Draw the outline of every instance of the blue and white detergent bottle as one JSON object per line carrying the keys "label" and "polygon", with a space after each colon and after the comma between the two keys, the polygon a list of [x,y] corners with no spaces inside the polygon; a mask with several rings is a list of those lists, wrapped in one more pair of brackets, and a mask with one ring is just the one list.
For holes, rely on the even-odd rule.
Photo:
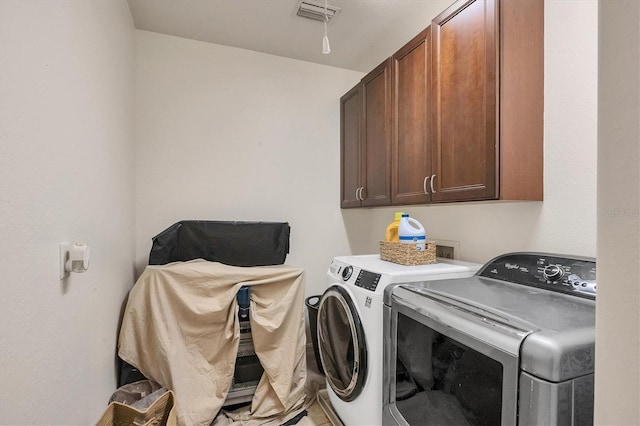
{"label": "blue and white detergent bottle", "polygon": [[425,251],[426,236],[424,227],[417,220],[410,218],[408,214],[403,214],[398,227],[398,231],[399,243],[416,244],[416,250],[421,251]]}

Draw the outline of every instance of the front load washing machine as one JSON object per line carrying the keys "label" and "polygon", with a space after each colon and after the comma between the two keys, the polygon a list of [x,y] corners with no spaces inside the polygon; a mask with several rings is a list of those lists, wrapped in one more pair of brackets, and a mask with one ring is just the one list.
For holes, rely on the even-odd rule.
{"label": "front load washing machine", "polygon": [[383,383],[383,324],[384,288],[391,284],[471,277],[482,265],[462,261],[438,258],[435,264],[415,266],[405,266],[381,260],[379,255],[336,256],[331,262],[328,272],[329,286],[322,296],[318,309],[317,330],[319,351],[327,382],[327,391],[332,407],[345,425],[382,425]]}

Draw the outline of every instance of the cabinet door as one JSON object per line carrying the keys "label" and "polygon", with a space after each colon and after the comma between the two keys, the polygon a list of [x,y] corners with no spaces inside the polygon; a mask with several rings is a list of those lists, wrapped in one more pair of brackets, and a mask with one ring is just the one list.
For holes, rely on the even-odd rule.
{"label": "cabinet door", "polygon": [[433,135],[432,162],[436,192],[432,194],[432,201],[456,201],[490,199],[498,198],[498,146],[497,121],[498,100],[497,96],[498,44],[498,22],[496,0],[459,0],[432,21],[433,63]]}
{"label": "cabinet door", "polygon": [[359,84],[341,97],[341,208],[359,207],[362,203],[358,197],[358,191],[360,187],[361,161],[360,145],[362,120],[362,99],[361,84]]}
{"label": "cabinet door", "polygon": [[430,133],[430,71],[431,67],[430,28],[427,28],[392,56],[393,72],[393,104],[392,167],[392,204],[404,204],[427,203],[431,200],[429,181],[431,176]]}
{"label": "cabinet door", "polygon": [[391,122],[391,60],[390,58],[364,77],[362,81],[363,119],[363,132],[361,140],[363,158],[361,175],[364,188],[361,193],[363,206],[371,206],[390,205],[391,201],[390,180]]}

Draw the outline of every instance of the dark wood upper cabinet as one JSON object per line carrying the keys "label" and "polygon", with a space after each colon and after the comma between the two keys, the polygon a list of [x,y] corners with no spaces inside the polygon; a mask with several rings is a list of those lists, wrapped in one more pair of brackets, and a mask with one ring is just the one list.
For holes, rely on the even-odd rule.
{"label": "dark wood upper cabinet", "polygon": [[391,145],[391,63],[390,59],[381,64],[363,78],[360,83],[341,98],[341,204],[342,208],[365,206],[382,206],[391,204],[390,173]]}
{"label": "dark wood upper cabinet", "polygon": [[392,128],[392,160],[391,165],[392,205],[408,204],[427,203],[431,200],[430,192],[431,164],[430,105],[431,35],[429,27],[415,37],[392,56],[393,96],[392,109],[393,113]]}
{"label": "dark wood upper cabinet", "polygon": [[432,21],[432,36],[434,53],[433,72],[433,138],[432,145],[434,184],[436,192],[432,194],[432,201],[450,201],[491,199],[498,198],[496,169],[498,165],[497,146],[498,139],[497,124],[498,103],[496,78],[498,69],[497,55],[498,9],[494,0],[463,0],[455,3]]}
{"label": "dark wood upper cabinet", "polygon": [[432,159],[434,191],[431,195],[433,202],[498,199],[507,200],[542,200],[543,178],[542,162],[543,140],[543,0],[459,0],[431,22],[433,55],[432,82]]}
{"label": "dark wood upper cabinet", "polygon": [[361,86],[359,83],[341,98],[341,208],[358,207],[361,205],[359,194],[361,185],[360,174],[360,160],[361,156],[360,149],[360,141],[362,121],[362,96]]}
{"label": "dark wood upper cabinet", "polygon": [[363,206],[389,205],[391,201],[390,178],[391,132],[391,72],[390,59],[381,64],[362,79],[363,91],[363,105],[364,103],[362,144],[364,158],[362,163],[364,188],[361,193],[362,202]]}
{"label": "dark wood upper cabinet", "polygon": [[500,116],[499,120],[500,142],[499,189],[501,200],[543,200],[543,191],[544,103],[544,0],[501,0],[500,5],[501,24],[500,69]]}
{"label": "dark wood upper cabinet", "polygon": [[543,200],[543,116],[544,0],[459,0],[431,21],[431,25],[370,73],[341,99],[342,187],[342,207],[417,204],[445,202],[495,200]]}

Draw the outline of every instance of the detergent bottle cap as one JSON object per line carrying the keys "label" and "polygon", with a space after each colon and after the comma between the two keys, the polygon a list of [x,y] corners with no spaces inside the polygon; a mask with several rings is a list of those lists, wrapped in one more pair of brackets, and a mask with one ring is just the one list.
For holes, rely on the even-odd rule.
{"label": "detergent bottle cap", "polygon": [[403,212],[395,212],[394,220],[399,221],[405,213]]}

